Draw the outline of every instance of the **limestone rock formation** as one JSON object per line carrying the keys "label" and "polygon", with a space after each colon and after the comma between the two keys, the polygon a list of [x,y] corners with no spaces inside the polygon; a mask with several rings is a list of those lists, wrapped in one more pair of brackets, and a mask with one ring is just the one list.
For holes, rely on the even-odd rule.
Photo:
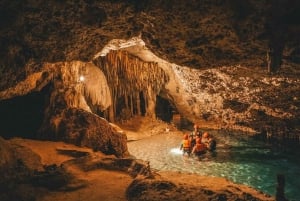
{"label": "limestone rock formation", "polygon": [[96,151],[100,151],[108,155],[112,154],[120,157],[124,157],[129,155],[127,148],[127,139],[125,134],[118,132],[110,126],[108,122],[104,119],[98,116],[80,109],[72,108],[68,108],[70,109],[63,110],[62,113],[58,114],[54,117],[52,116],[50,120],[45,122],[40,131],[40,137],[45,139],[58,140],[74,144],[80,146],[84,146],[89,147]]}
{"label": "limestone rock formation", "polygon": [[32,175],[36,171],[40,171],[44,169],[41,163],[41,158],[31,150],[25,147],[19,145],[13,142],[6,141],[0,136],[0,178],[1,176],[0,185],[0,200],[21,200],[29,194],[25,193],[22,195],[23,191],[19,191],[19,185],[25,184]]}
{"label": "limestone rock formation", "polygon": [[[218,0],[188,1],[181,0],[157,1],[87,1],[83,0],[62,2],[58,1],[46,2],[31,0],[20,2],[5,0],[0,3],[1,18],[0,23],[0,58],[0,100],[8,100],[36,92],[41,92],[46,99],[42,109],[43,117],[38,117],[38,122],[43,121],[42,127],[57,125],[59,116],[70,108],[82,109],[92,115],[96,114],[111,121],[125,119],[137,115],[159,116],[158,113],[165,113],[170,121],[173,112],[179,113],[183,119],[193,122],[211,123],[220,128],[231,128],[257,132],[261,132],[265,123],[269,127],[275,127],[274,135],[279,135],[278,129],[283,133],[293,133],[292,138],[298,139],[299,123],[299,81],[296,76],[299,72],[299,15],[297,11],[300,2],[294,0],[262,1],[256,0],[238,1],[234,0],[222,1]],[[266,55],[270,47],[277,50],[272,56],[278,68],[282,58],[282,68],[278,76],[268,78]],[[254,71],[261,72],[253,77],[246,75]],[[276,101],[267,97],[275,95]],[[287,93],[286,98],[280,98]]]}
{"label": "limestone rock formation", "polygon": [[[225,188],[221,187],[222,180],[219,180],[220,188],[216,189],[209,189],[201,185],[201,179],[199,179],[195,182],[194,178],[189,177],[191,184],[186,184],[185,180],[178,181],[179,179],[173,179],[166,180],[157,176],[156,180],[152,179],[141,179],[137,178],[131,183],[126,192],[128,200],[133,201],[137,201],[141,200],[148,201],[171,200],[185,201],[186,200],[201,200],[205,201],[214,200],[236,200],[245,201],[249,200],[254,201],[269,201],[273,200],[273,199],[262,194],[258,194],[254,195],[248,192],[249,189],[242,189],[236,186],[229,185]],[[175,176],[180,177],[182,176],[179,174],[171,176]],[[182,179],[189,179],[187,178],[181,178]]]}
{"label": "limestone rock formation", "polygon": [[[290,142],[291,140],[299,145],[300,137],[300,90],[299,69],[300,53],[300,42],[299,1],[295,0],[188,0],[139,0],[105,0],[47,1],[31,0],[21,1],[1,0],[0,8],[0,135],[9,138],[17,136],[51,140],[59,140],[87,147],[120,157],[128,156],[125,134],[114,129],[109,122],[122,121],[137,115],[145,115],[170,121],[175,112],[189,125],[195,122],[204,127],[211,127],[221,129],[236,129]],[[2,191],[5,183],[15,172],[4,172],[17,169],[22,174],[31,174],[33,170],[29,167],[41,167],[38,157],[26,149],[4,142],[0,137],[0,176],[8,178],[0,181]],[[159,192],[168,194],[170,189],[178,192],[178,188],[169,182],[143,182],[134,184],[131,193],[148,185],[156,192],[156,187],[160,187]],[[226,192],[219,194],[207,191],[209,199],[226,199],[236,196]],[[63,168],[55,168],[60,184],[65,184]],[[28,155],[29,161],[16,157],[15,152]],[[237,199],[256,199],[247,194],[242,194]],[[143,194],[133,194],[132,200],[143,198]],[[135,160],[115,160],[127,164]],[[131,167],[134,173],[142,165]],[[6,197],[2,200],[12,200]],[[47,177],[52,175],[45,172]]]}

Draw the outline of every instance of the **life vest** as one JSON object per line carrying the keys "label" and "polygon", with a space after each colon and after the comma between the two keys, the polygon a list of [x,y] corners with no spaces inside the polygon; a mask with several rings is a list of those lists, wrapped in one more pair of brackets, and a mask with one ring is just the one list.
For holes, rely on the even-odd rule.
{"label": "life vest", "polygon": [[189,149],[190,147],[190,141],[188,140],[183,140],[182,145],[183,148],[185,149]]}
{"label": "life vest", "polygon": [[196,152],[201,152],[206,150],[206,146],[205,145],[201,143],[197,143],[196,146]]}

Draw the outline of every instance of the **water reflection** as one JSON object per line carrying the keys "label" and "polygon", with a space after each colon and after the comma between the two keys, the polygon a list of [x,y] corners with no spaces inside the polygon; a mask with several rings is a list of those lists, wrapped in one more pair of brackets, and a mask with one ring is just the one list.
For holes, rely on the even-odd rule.
{"label": "water reflection", "polygon": [[255,141],[249,138],[232,135],[224,135],[220,133],[212,133],[217,140],[217,150],[211,153],[209,152],[199,157],[182,155],[182,153],[179,149],[182,138],[181,134],[166,134],[158,135],[137,141],[133,141],[128,143],[129,152],[135,157],[149,161],[152,168],[159,170],[163,170],[176,171],[221,177],[224,177],[234,182],[249,185],[255,188],[272,195],[275,195],[276,183],[276,177],[277,173],[283,173],[286,177],[286,196],[291,200],[300,200],[300,194],[298,191],[300,188],[300,180],[295,178],[300,178],[300,172],[299,153],[283,153],[272,150],[263,143]]}

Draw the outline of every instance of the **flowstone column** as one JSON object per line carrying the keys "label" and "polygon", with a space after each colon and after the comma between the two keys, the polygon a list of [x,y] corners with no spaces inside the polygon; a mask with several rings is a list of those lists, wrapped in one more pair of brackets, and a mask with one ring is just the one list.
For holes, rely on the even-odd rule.
{"label": "flowstone column", "polygon": [[156,95],[151,88],[152,87],[148,87],[147,92],[147,99],[146,103],[147,101],[146,110],[146,116],[148,116],[152,118],[155,118],[155,111]]}

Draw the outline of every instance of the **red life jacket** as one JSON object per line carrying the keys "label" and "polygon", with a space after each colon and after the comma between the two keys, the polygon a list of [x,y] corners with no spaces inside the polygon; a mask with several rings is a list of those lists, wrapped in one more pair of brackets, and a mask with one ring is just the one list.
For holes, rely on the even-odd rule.
{"label": "red life jacket", "polygon": [[206,146],[204,144],[198,143],[196,145],[196,152],[206,151],[204,150],[206,150]]}

